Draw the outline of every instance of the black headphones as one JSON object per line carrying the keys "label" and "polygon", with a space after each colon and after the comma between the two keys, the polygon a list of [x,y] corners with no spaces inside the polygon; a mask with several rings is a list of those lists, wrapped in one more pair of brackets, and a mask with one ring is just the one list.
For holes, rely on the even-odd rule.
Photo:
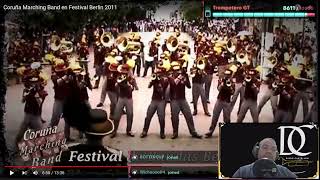
{"label": "black headphones", "polygon": [[[258,159],[258,154],[260,147],[260,141],[258,142],[256,142],[252,150],[252,154],[255,159]],[[279,159],[279,153],[277,150],[276,155],[276,159],[275,160]]]}

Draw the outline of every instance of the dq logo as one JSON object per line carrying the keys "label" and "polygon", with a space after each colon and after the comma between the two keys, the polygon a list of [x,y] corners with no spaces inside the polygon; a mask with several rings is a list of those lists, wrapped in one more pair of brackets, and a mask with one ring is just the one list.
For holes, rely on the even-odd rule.
{"label": "dq logo", "polygon": [[[280,155],[291,155],[293,154],[299,156],[306,156],[310,154],[312,153],[310,152],[306,152],[304,153],[299,151],[304,147],[306,140],[304,130],[303,132],[302,128],[306,128],[311,129],[315,127],[314,125],[303,125],[298,127],[294,126],[281,126],[277,129],[280,129]],[[299,148],[297,149],[293,146],[292,141],[292,137],[295,132],[297,132],[300,136],[301,142]],[[290,152],[284,152],[285,138],[285,133],[286,129],[291,130],[291,131],[288,136],[287,143],[288,149],[289,147]]]}

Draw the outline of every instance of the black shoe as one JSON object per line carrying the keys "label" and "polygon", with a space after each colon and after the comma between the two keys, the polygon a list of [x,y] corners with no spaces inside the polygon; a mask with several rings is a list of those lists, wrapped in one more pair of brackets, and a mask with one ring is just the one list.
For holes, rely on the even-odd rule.
{"label": "black shoe", "polygon": [[131,132],[127,132],[127,136],[134,137],[135,135],[130,131]]}
{"label": "black shoe", "polygon": [[42,117],[41,120],[41,122],[44,123],[46,123],[46,119],[45,121]]}
{"label": "black shoe", "polygon": [[205,115],[209,117],[212,115],[208,112],[205,112]]}
{"label": "black shoe", "polygon": [[103,103],[99,103],[98,105],[97,103],[97,107],[102,107],[103,105]]}
{"label": "black shoe", "polygon": [[197,111],[194,111],[193,114],[193,116],[197,115]]}
{"label": "black shoe", "polygon": [[192,104],[193,104],[193,101],[189,102]]}
{"label": "black shoe", "polygon": [[213,131],[209,131],[209,132],[205,134],[205,138],[209,138],[212,137]]}
{"label": "black shoe", "polygon": [[147,134],[146,132],[142,132],[140,136],[140,138],[144,138],[148,135]]}
{"label": "black shoe", "polygon": [[175,139],[178,138],[178,134],[176,133],[174,133],[171,138],[171,139]]}
{"label": "black shoe", "polygon": [[116,137],[116,133],[112,133],[110,137],[111,138],[112,138]]}
{"label": "black shoe", "polygon": [[207,103],[210,104],[210,101],[208,100],[207,99]]}
{"label": "black shoe", "polygon": [[160,136],[161,139],[165,139],[165,134],[163,133],[161,133]]}
{"label": "black shoe", "polygon": [[202,137],[202,136],[196,133],[194,133],[193,135],[192,133],[192,138],[196,138],[201,139]]}

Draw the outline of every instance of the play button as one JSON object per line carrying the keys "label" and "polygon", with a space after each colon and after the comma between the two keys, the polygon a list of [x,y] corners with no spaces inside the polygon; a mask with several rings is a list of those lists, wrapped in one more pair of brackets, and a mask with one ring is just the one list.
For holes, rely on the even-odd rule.
{"label": "play button", "polygon": [[10,170],[10,176],[14,174],[14,172]]}

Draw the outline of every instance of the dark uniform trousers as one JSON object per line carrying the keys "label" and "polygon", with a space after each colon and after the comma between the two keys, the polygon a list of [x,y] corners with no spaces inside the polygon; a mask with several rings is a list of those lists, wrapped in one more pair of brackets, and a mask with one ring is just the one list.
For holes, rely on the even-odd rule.
{"label": "dark uniform trousers", "polygon": [[257,104],[256,100],[246,99],[244,99],[242,104],[241,105],[240,110],[237,121],[238,123],[242,122],[245,117],[246,114],[249,109],[254,123],[258,123],[259,119],[258,121],[258,113]]}
{"label": "dark uniform trousers", "polygon": [[244,93],[244,89],[242,85],[242,83],[235,83],[235,91],[232,97],[231,103],[230,107],[231,105],[231,111],[232,111],[239,95],[240,93],[240,100],[239,104],[238,113],[239,114],[241,106],[243,99]]}
{"label": "dark uniform trousers", "polygon": [[205,77],[205,96],[207,101],[209,101],[209,97],[211,85],[212,83],[213,75],[211,74],[207,74]]}
{"label": "dark uniform trousers", "polygon": [[209,129],[209,131],[213,131],[212,132],[215,130],[217,123],[218,122],[221,111],[223,111],[223,119],[225,123],[229,123],[230,122],[231,108],[230,103],[226,102],[227,101],[222,101],[218,99],[217,100],[214,107],[213,112],[211,125]]}
{"label": "dark uniform trousers", "polygon": [[186,100],[184,99],[180,99],[182,100],[171,100],[170,107],[171,105],[171,117],[173,129],[173,133],[176,134],[174,133],[178,134],[179,124],[179,114],[181,110],[186,120],[189,131],[191,135],[195,134],[196,133],[194,125],[193,117],[189,106]]}
{"label": "dark uniform trousers", "polygon": [[306,117],[308,113],[308,93],[305,91],[297,91],[297,93],[294,98],[293,102],[292,117],[292,122],[294,122],[296,117],[297,112],[300,102],[301,101],[302,101],[303,109],[303,116],[304,120],[303,118],[304,122]]}
{"label": "dark uniform trousers", "polygon": [[276,112],[278,101],[278,95],[273,95],[273,90],[268,88],[265,92],[265,93],[262,97],[259,103],[258,108],[258,114],[260,114],[261,110],[268,100],[270,100],[271,105],[273,113],[273,115],[274,117]]}
{"label": "dark uniform trousers", "polygon": [[[57,126],[59,123],[61,117],[63,113],[63,100],[61,100],[55,99],[54,102],[53,106],[53,110],[51,120],[50,126],[52,127],[53,126]],[[70,136],[70,127],[65,121],[64,134],[66,138],[69,138]]]}
{"label": "dark uniform trousers", "polygon": [[193,100],[194,110],[197,111],[197,104],[199,96],[201,96],[202,105],[203,105],[204,112],[208,112],[207,100],[205,94],[204,85],[203,83],[199,84],[201,83],[193,83],[192,86],[192,92]]}
{"label": "dark uniform trousers", "polygon": [[168,103],[170,100],[170,86],[167,86],[165,93],[165,99]]}
{"label": "dark uniform trousers", "polygon": [[102,103],[103,104],[105,100],[107,92],[106,87],[107,89],[107,78],[105,78],[102,88],[101,93],[100,99],[100,103]]}
{"label": "dark uniform trousers", "polygon": [[107,93],[111,103],[110,106],[110,118],[113,119],[115,111],[116,105],[118,100],[118,96],[116,92],[111,91],[107,91]]}
{"label": "dark uniform trousers", "polygon": [[135,65],[133,69],[133,75],[135,72],[136,67],[137,69],[137,75],[140,76],[141,64],[141,60],[140,56],[137,56],[137,59],[135,61]]}
{"label": "dark uniform trousers", "polygon": [[143,76],[146,76],[147,74],[148,69],[151,68],[152,69],[152,73],[154,73],[154,61],[146,61],[145,63],[145,67]]}
{"label": "dark uniform trousers", "polygon": [[292,113],[288,111],[285,111],[281,109],[277,109],[275,115],[274,119],[274,123],[280,123],[278,122],[285,123],[289,123],[292,119]]}
{"label": "dark uniform trousers", "polygon": [[160,127],[160,133],[164,134],[165,122],[165,104],[166,104],[165,100],[152,100],[147,110],[147,112],[144,125],[143,132],[146,132],[147,134],[150,124],[152,118],[156,111],[158,116]]}
{"label": "dark uniform trousers", "polygon": [[133,120],[133,102],[132,98],[128,99],[129,98],[119,97],[118,101],[116,105],[114,116],[114,123],[115,127],[114,132],[118,132],[117,131],[121,117],[123,108],[125,107],[126,108],[127,122],[127,127],[126,131],[129,132],[131,131]]}

